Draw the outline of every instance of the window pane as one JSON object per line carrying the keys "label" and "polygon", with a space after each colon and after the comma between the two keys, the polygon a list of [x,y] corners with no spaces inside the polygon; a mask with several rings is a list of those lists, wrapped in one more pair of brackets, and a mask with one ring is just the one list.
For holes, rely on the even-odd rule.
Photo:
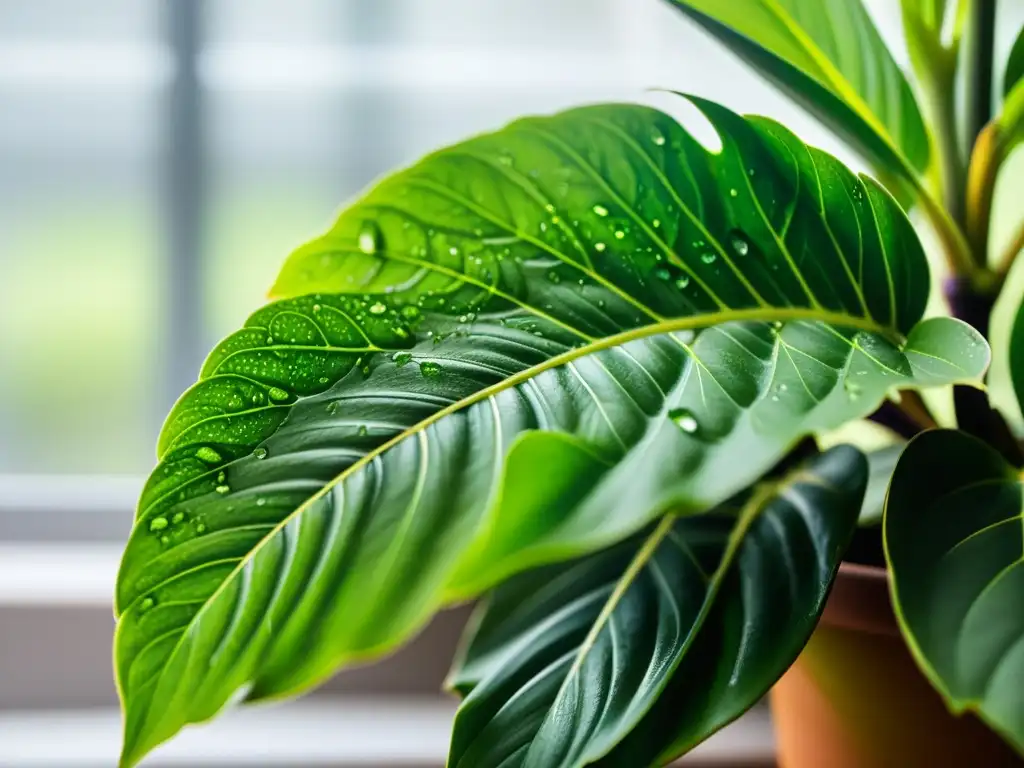
{"label": "window pane", "polygon": [[[143,472],[152,464],[156,414],[159,297],[156,278],[160,244],[155,165],[157,127],[163,76],[158,67],[135,71],[128,81],[118,71],[119,55],[135,61],[157,61],[155,4],[134,1],[95,3],[96,13],[74,12],[76,1],[0,2],[0,59],[19,63],[0,78],[0,357],[0,473]],[[63,45],[71,40],[115,41],[101,53]]]}

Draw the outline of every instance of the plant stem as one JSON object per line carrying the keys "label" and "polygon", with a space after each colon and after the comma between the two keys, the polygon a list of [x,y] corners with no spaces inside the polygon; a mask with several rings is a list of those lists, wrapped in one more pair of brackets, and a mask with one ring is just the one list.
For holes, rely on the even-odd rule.
{"label": "plant stem", "polygon": [[973,146],[978,136],[992,117],[992,107],[994,42],[996,7],[996,0],[975,0],[971,5],[971,16],[969,28],[968,55],[970,59],[966,94],[967,102],[967,131],[966,138],[969,146]]}
{"label": "plant stem", "polygon": [[988,245],[993,194],[997,173],[1003,158],[1003,150],[998,122],[994,121],[987,123],[978,135],[973,148],[968,173],[966,195],[965,220],[968,239],[976,261],[983,265],[987,263]]}

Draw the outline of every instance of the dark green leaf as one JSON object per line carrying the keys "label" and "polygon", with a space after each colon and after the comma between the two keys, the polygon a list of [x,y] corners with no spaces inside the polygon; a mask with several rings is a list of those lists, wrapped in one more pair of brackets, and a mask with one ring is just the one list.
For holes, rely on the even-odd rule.
{"label": "dark green leaf", "polygon": [[898,464],[889,491],[884,521],[887,560],[892,573],[894,601],[900,625],[921,667],[955,712],[974,711],[1024,754],[1024,524],[1020,475],[992,447],[959,431],[939,430],[924,433],[909,443]]}
{"label": "dark green leaf", "polygon": [[450,768],[568,768],[593,764],[631,768],[660,763],[691,748],[754,704],[793,661],[815,625],[842,554],[852,534],[868,474],[863,456],[855,449],[841,445],[777,484],[759,489],[738,515],[721,513],[681,519],[666,517],[652,532],[576,562],[524,574],[500,586],[485,605],[459,668],[453,673],[452,684],[467,695],[456,719],[449,762]]}
{"label": "dark green leaf", "polygon": [[1007,60],[1003,77],[1003,92],[1004,98],[1009,98],[1016,85],[1024,79],[1024,28],[1022,28],[1015,41]]}
{"label": "dark green leaf", "polygon": [[924,173],[929,161],[929,137],[914,95],[860,0],[775,0],[669,0],[681,10],[859,146],[876,164],[880,173],[912,180],[915,172]]}
{"label": "dark green leaf", "polygon": [[[1009,366],[1010,376],[1018,403],[1024,411],[1024,302],[1017,309],[1009,337]],[[1005,340],[1005,330],[1000,332],[1000,337]]]}
{"label": "dark green leaf", "polygon": [[126,765],[185,725],[213,715],[244,685],[252,699],[285,695],[313,685],[342,665],[384,653],[412,635],[443,603],[466,598],[529,566],[585,554],[638,531],[669,508],[699,512],[724,500],[769,469],[802,435],[866,415],[891,389],[973,379],[987,366],[987,347],[973,330],[950,318],[919,322],[928,292],[926,261],[908,220],[884,191],[765,119],[739,117],[708,102],[696,101],[720,131],[724,151],[710,154],[668,117],[640,106],[592,107],[520,122],[440,152],[383,182],[341,215],[333,230],[289,259],[276,290],[290,296],[261,310],[213,352],[198,383],[176,405],[160,438],[161,461],[145,487],[117,583],[116,669],[126,708]]}

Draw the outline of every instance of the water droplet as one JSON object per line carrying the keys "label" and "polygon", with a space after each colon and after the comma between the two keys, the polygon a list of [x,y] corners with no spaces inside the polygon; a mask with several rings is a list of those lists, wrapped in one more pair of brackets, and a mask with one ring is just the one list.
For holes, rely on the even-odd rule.
{"label": "water droplet", "polygon": [[717,256],[714,252],[704,252],[700,257],[702,262],[709,265],[713,263],[716,260]]}
{"label": "water droplet", "polygon": [[374,315],[379,315],[384,314],[387,310],[387,306],[379,302],[375,302],[374,304],[369,307],[369,312]]}
{"label": "water droplet", "polygon": [[420,372],[423,376],[429,378],[436,378],[441,374],[442,368],[440,364],[430,361],[423,361],[419,363]]}
{"label": "water droplet", "polygon": [[655,218],[652,222],[652,226],[655,228],[659,228],[661,224],[660,220]]}
{"label": "water droplet", "polygon": [[318,380],[319,384],[324,385],[329,383],[329,381],[330,381],[328,377],[320,377]]}
{"label": "water droplet", "polygon": [[597,242],[594,246],[595,250],[599,251],[597,252],[602,252],[606,249],[606,245],[602,242]]}
{"label": "water droplet", "polygon": [[332,415],[336,414],[340,407],[338,401],[332,401],[327,404],[326,409],[327,413]]}
{"label": "water droplet", "polygon": [[505,166],[511,167],[513,164],[513,159],[508,153],[504,153],[499,156],[499,163]]}
{"label": "water droplet", "polygon": [[597,216],[604,217],[608,216],[609,210],[602,205],[598,204],[593,206],[592,210]]}
{"label": "water droplet", "polygon": [[263,395],[261,392],[257,392],[252,395],[252,402],[257,405],[263,402]]}
{"label": "water droplet", "polygon": [[278,402],[288,400],[289,396],[288,392],[278,387],[271,387],[268,391],[268,395],[271,400]]}
{"label": "water droplet", "polygon": [[738,255],[743,256],[747,255],[749,251],[749,245],[745,239],[738,235],[735,234],[731,236],[731,245],[733,249]]}
{"label": "water droplet", "polygon": [[167,536],[165,535],[161,537],[160,536],[160,540],[161,544],[165,545],[169,544],[170,540],[171,539]]}
{"label": "water droplet", "polygon": [[206,525],[202,523],[198,523],[196,526],[196,531],[201,534],[205,532],[206,530]]}
{"label": "water droplet", "polygon": [[625,232],[621,230],[617,230],[613,233],[615,238],[620,240],[624,238],[625,236]]}
{"label": "water droplet", "polygon": [[734,198],[738,196],[738,192],[735,188],[731,188],[729,191],[730,196]]}
{"label": "water droplet", "polygon": [[253,452],[254,457],[259,460],[265,459],[268,455],[268,450],[264,447],[257,447]]}
{"label": "water droplet", "polygon": [[318,304],[314,304],[312,308],[313,312],[317,313],[321,312],[322,307]]}
{"label": "water droplet", "polygon": [[671,274],[668,269],[664,268],[657,268],[654,273],[657,278],[661,280],[666,281],[671,278]]}
{"label": "water droplet", "polygon": [[449,254],[453,256],[454,256],[458,255],[459,251],[457,246],[451,246],[449,249]]}
{"label": "water droplet", "polygon": [[691,410],[684,408],[677,408],[669,411],[668,416],[676,425],[686,433],[693,435],[698,431],[699,425]]}
{"label": "water droplet", "polygon": [[412,355],[407,352],[397,352],[392,356],[392,360],[396,365],[397,367],[401,367],[409,363],[412,359]]}
{"label": "water droplet", "polygon": [[675,284],[678,289],[682,289],[686,288],[690,284],[690,277],[686,275],[682,275],[676,279]]}
{"label": "water droplet", "polygon": [[560,283],[561,279],[557,271],[553,270],[547,274],[548,279],[551,283],[556,284]]}
{"label": "water droplet", "polygon": [[208,464],[213,464],[218,463],[222,460],[222,456],[215,450],[207,446],[203,446],[196,450],[195,457]]}
{"label": "water droplet", "polygon": [[361,425],[357,428],[356,435],[360,437],[365,437],[368,433],[368,429],[366,425]]}
{"label": "water droplet", "polygon": [[851,400],[857,400],[860,396],[862,392],[862,386],[848,377],[844,379],[843,386],[845,391]]}
{"label": "water droplet", "polygon": [[363,224],[358,236],[358,247],[360,251],[366,254],[374,254],[378,249],[380,237],[380,233],[379,229],[373,221],[368,221]]}
{"label": "water droplet", "polygon": [[218,485],[215,489],[217,493],[222,495],[226,494],[230,491],[230,487],[225,484],[223,485]]}
{"label": "water droplet", "polygon": [[412,305],[407,305],[401,309],[401,313],[404,318],[411,320],[416,320],[420,315],[420,310],[416,306]]}
{"label": "water droplet", "polygon": [[152,598],[146,597],[141,601],[140,606],[140,611],[144,612],[150,610],[154,606],[155,602]]}
{"label": "water droplet", "polygon": [[258,497],[256,501],[256,506],[257,506],[261,507],[266,505],[266,499],[263,497]]}
{"label": "water droplet", "polygon": [[164,517],[157,517],[151,521],[149,526],[149,530],[154,532],[163,530],[167,528],[168,524],[168,520]]}
{"label": "water droplet", "polygon": [[171,519],[171,523],[175,525],[180,524],[184,519],[184,512],[176,512]]}
{"label": "water droplet", "polygon": [[663,146],[666,140],[664,136],[657,132],[655,132],[652,137],[653,143],[658,146]]}

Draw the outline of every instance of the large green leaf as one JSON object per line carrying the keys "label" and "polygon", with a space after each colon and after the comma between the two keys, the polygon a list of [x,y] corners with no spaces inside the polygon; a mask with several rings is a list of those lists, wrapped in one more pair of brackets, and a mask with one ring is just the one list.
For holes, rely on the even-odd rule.
{"label": "large green leaf", "polygon": [[[468,694],[456,718],[449,761],[450,768],[568,768],[593,764],[634,768],[662,762],[691,748],[754,704],[794,660],[813,629],[854,526],[867,478],[867,463],[856,449],[841,445],[775,484],[758,489],[739,514],[723,513],[678,519],[668,516],[651,532],[579,561],[523,574],[500,586],[483,607],[463,659],[451,678],[454,687]],[[618,746],[637,727],[626,745]]]}
{"label": "large green leaf", "polygon": [[952,430],[926,432],[911,441],[899,461],[889,491],[885,513],[886,553],[893,579],[893,595],[900,625],[921,667],[955,712],[973,710],[1024,754],[1024,512],[1020,474],[996,450],[970,435]]}
{"label": "large green leaf", "polygon": [[737,116],[708,102],[696,101],[720,131],[725,149],[711,154],[662,113],[640,107],[603,105],[524,121],[437,153],[383,182],[342,214],[332,231],[290,258],[275,289],[287,297],[264,308],[214,350],[195,386],[175,406],[160,438],[160,462],[144,490],[117,583],[116,670],[126,713],[125,765],[190,722],[208,719],[245,685],[251,699],[285,695],[315,684],[341,665],[383,653],[409,637],[442,603],[465,598],[530,565],[582,555],[636,532],[670,508],[695,512],[717,504],[765,472],[802,436],[869,413],[891,388],[970,380],[985,370],[988,349],[975,332],[953,319],[919,321],[929,288],[924,256],[907,220],[887,193],[767,120]]}
{"label": "large green leaf", "polygon": [[929,161],[929,137],[914,95],[860,0],[669,0],[677,7],[859,146],[886,175],[901,176],[916,187],[915,174],[925,172]]}

